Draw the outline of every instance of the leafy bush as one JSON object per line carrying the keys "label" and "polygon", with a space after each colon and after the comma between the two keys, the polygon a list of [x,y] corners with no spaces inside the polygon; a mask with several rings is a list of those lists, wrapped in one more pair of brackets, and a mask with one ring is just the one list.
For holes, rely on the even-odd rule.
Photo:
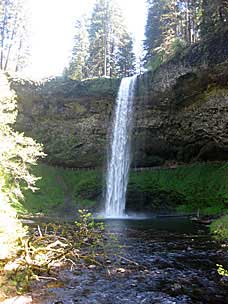
{"label": "leafy bush", "polygon": [[[7,256],[7,249],[9,254],[10,253],[15,244],[17,238],[22,235],[22,227],[16,218],[16,214],[12,207],[10,204],[17,202],[19,197],[22,198],[22,188],[28,188],[34,191],[35,189],[35,183],[37,179],[29,171],[30,166],[35,164],[38,158],[44,156],[41,145],[37,144],[33,139],[26,137],[22,134],[15,131],[12,126],[15,122],[17,114],[16,100],[14,94],[10,89],[6,76],[0,72],[0,143],[0,196],[1,200],[0,209],[1,218],[0,231],[0,241],[4,246],[4,255]],[[3,223],[7,222],[7,218],[9,227]],[[11,229],[15,233],[10,233]]]}
{"label": "leafy bush", "polygon": [[210,225],[210,229],[211,231],[215,236],[218,240],[227,240],[228,238],[228,215],[226,215],[216,220]]}
{"label": "leafy bush", "polygon": [[218,269],[217,271],[219,275],[228,277],[228,270],[225,269],[222,265],[218,264],[215,265],[219,268]]}

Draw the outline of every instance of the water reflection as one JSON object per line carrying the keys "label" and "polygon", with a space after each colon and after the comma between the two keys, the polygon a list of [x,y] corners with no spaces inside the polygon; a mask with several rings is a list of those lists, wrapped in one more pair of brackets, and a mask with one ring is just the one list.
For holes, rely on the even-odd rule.
{"label": "water reflection", "polygon": [[201,229],[207,230],[207,228],[202,228],[202,226],[197,225],[187,218],[168,218],[164,217],[160,218],[140,218],[142,219],[131,217],[133,218],[129,218],[120,219],[104,219],[105,229],[109,232],[122,232],[129,229],[132,230],[132,229],[137,230],[143,231],[143,230],[156,232],[154,231],[182,234],[187,234],[198,233]]}

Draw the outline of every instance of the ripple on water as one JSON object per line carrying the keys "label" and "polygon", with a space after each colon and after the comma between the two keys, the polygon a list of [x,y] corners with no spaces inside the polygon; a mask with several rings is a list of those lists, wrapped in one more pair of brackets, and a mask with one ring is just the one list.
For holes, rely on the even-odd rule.
{"label": "ripple on water", "polygon": [[[223,264],[228,257],[227,253],[218,251],[217,244],[212,241],[206,230],[186,219],[167,219],[157,219],[135,220],[127,219],[123,220],[115,219],[105,220],[106,232],[113,231],[122,246],[119,252],[119,259],[112,258],[112,263],[108,266],[109,276],[106,269],[97,268],[93,269],[86,267],[74,273],[67,270],[60,272],[59,277],[64,283],[64,287],[39,288],[39,295],[33,292],[34,303],[43,304],[63,303],[68,304],[72,303],[87,304],[164,304],[228,304],[228,291],[218,275],[215,267],[216,263]],[[119,271],[120,267],[123,271]]]}

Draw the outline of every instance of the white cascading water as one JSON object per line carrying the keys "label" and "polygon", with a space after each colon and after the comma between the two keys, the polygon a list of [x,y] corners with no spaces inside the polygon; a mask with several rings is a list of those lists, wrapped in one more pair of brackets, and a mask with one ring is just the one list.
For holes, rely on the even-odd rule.
{"label": "white cascading water", "polygon": [[125,212],[126,194],[128,179],[131,157],[131,142],[133,107],[133,103],[136,80],[136,76],[122,79],[120,86],[116,103],[115,115],[113,124],[112,135],[112,139],[110,153],[108,159],[106,180],[105,207],[105,217],[113,218],[123,217]]}

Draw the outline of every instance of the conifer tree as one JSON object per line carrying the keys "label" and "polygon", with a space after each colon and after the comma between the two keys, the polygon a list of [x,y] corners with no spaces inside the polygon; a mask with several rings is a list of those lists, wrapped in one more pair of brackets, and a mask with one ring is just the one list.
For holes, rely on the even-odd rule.
{"label": "conifer tree", "polygon": [[109,1],[105,0],[97,0],[94,6],[92,14],[91,21],[89,29],[89,40],[90,44],[89,49],[89,56],[88,65],[90,72],[90,76],[93,77],[107,76],[108,56],[108,45],[110,29],[110,23],[109,25],[110,15],[110,5]]}
{"label": "conifer tree", "polygon": [[216,32],[228,27],[228,0],[216,0],[212,1],[208,0],[202,0],[202,16],[201,29],[201,33],[202,37],[206,37],[214,32]]}
{"label": "conifer tree", "polygon": [[28,14],[26,10],[26,0],[2,0],[0,3],[0,46],[1,50],[0,55],[0,69],[6,71],[17,71],[23,68],[26,62],[29,53],[27,40],[28,36]]}
{"label": "conifer tree", "polygon": [[135,72],[136,71],[135,64],[136,60],[135,55],[133,51],[133,40],[131,36],[126,32],[122,37],[120,40],[121,45],[120,45],[117,58],[118,74],[119,77],[125,77],[132,76]]}
{"label": "conifer tree", "polygon": [[148,0],[147,3],[148,7],[148,11],[147,20],[145,31],[145,36],[146,38],[144,42],[144,49],[146,53],[145,58],[145,65],[148,65],[152,60],[156,60],[156,48],[160,46],[162,43],[162,22],[163,6],[163,2],[160,0]]}
{"label": "conifer tree", "polygon": [[70,62],[69,67],[65,73],[68,76],[73,79],[77,79],[79,80],[87,78],[88,76],[87,62],[88,58],[89,44],[87,26],[87,20],[85,16],[84,16],[77,20],[75,26],[74,45],[73,43],[72,57]]}
{"label": "conifer tree", "polygon": [[155,67],[160,64],[178,51],[181,51],[184,47],[196,42],[200,37],[200,22],[202,10],[202,0],[148,0],[148,14],[145,32],[146,38],[144,42],[145,58],[145,65],[147,66]]}
{"label": "conifer tree", "polygon": [[[126,34],[126,27],[122,13],[116,2],[113,0],[96,0],[92,14],[91,21],[89,28],[89,44],[90,42],[89,51],[88,68],[90,72],[90,77],[102,77],[100,76],[116,77],[120,76],[120,69],[118,66],[118,62],[120,62],[118,56],[123,56],[123,52],[120,51],[124,44],[128,49],[131,48],[130,53],[131,55],[133,52],[133,44],[125,41],[130,39],[129,34]],[[130,69],[133,67],[131,65]]]}
{"label": "conifer tree", "polygon": [[72,52],[72,58],[70,62],[69,67],[65,72],[65,75],[70,77],[73,79],[82,79],[88,77],[122,77],[132,75],[135,70],[135,55],[133,51],[133,39],[127,30],[122,12],[115,0],[96,0],[92,12],[91,18],[87,25],[84,17],[84,21],[76,22],[74,45]]}

